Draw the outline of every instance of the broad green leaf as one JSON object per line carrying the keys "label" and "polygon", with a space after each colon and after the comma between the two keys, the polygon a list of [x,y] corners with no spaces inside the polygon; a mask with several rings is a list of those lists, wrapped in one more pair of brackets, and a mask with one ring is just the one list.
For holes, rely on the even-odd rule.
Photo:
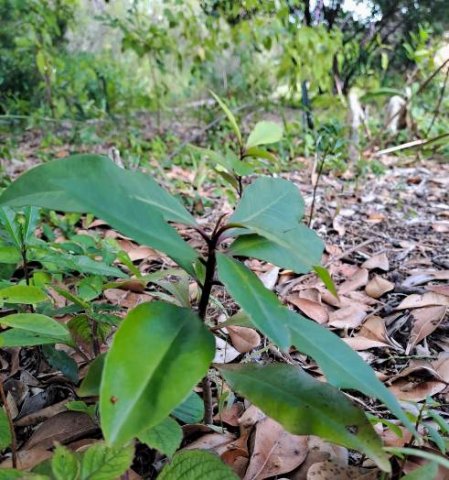
{"label": "broad green leaf", "polygon": [[155,449],[162,453],[168,457],[172,457],[180,445],[183,437],[183,432],[179,424],[173,419],[167,416],[163,421],[152,427],[140,433],[138,436],[139,441],[146,444],[151,448]]}
{"label": "broad green leaf", "polygon": [[390,464],[388,458],[382,449],[382,443],[362,410],[354,406],[343,393],[331,385],[318,381],[297,367],[284,364],[272,364],[265,366],[253,364],[220,366],[220,370],[228,384],[236,391],[260,408],[268,415],[283,425],[289,432],[299,435],[315,435],[334,443],[363,452],[375,461],[379,467],[386,471],[390,471]]}
{"label": "broad green leaf", "polygon": [[[59,263],[63,264],[65,268],[83,273],[113,277],[123,278],[127,278],[128,276],[115,266],[107,265],[106,263],[96,260],[84,255],[70,255],[66,254],[64,255],[56,254],[55,260]],[[41,261],[45,261],[44,257]]]}
{"label": "broad green leaf", "polygon": [[189,396],[179,405],[171,412],[172,415],[183,422],[188,424],[197,423],[201,421],[204,416],[204,404],[202,399],[195,392],[191,392]]}
{"label": "broad green leaf", "polygon": [[220,326],[226,327],[235,325],[236,326],[240,326],[244,327],[253,328],[254,326],[248,314],[242,310],[240,310],[225,321],[220,324]]}
{"label": "broad green leaf", "polygon": [[327,268],[324,267],[319,265],[314,265],[313,269],[318,276],[323,282],[327,289],[337,298],[338,298],[338,293],[336,289],[335,285],[329,272]]}
{"label": "broad green leaf", "polygon": [[19,251],[17,247],[11,246],[0,246],[0,263],[11,264],[17,264],[21,259],[21,257]]}
{"label": "broad green leaf", "polygon": [[20,304],[34,304],[48,300],[47,295],[39,288],[34,286],[24,285],[12,285],[14,286],[7,287],[0,290],[0,301],[7,303]]}
{"label": "broad green leaf", "polygon": [[263,284],[257,276],[243,264],[222,254],[217,255],[218,274],[219,278],[223,283],[231,295],[250,317],[254,325],[282,349],[286,349],[291,345],[290,334],[288,327],[288,311],[279,301],[274,293],[265,288]]}
{"label": "broad green leaf", "polygon": [[54,346],[48,345],[42,346],[42,351],[46,359],[50,366],[62,372],[64,376],[76,384],[79,380],[78,375],[78,366],[75,360],[72,359],[66,352],[62,350],[57,350]]}
{"label": "broad green leaf", "polygon": [[51,463],[52,472],[56,480],[77,480],[79,477],[80,465],[79,461],[77,457],[73,452],[62,446],[59,445],[55,448]]}
{"label": "broad green leaf", "polygon": [[105,359],[105,354],[101,354],[91,362],[87,373],[80,385],[77,391],[77,395],[80,397],[99,396],[100,386]]}
{"label": "broad green leaf", "polygon": [[401,477],[401,480],[436,480],[439,468],[437,463],[428,463],[414,470],[406,475]]}
{"label": "broad green leaf", "polygon": [[234,213],[230,218],[230,223],[239,224],[263,236],[267,233],[284,232],[296,226],[304,213],[304,202],[297,187],[291,182],[278,178],[260,177],[245,189],[242,197]]}
{"label": "broad green leaf", "polygon": [[277,163],[277,159],[275,155],[268,151],[257,147],[253,147],[248,149],[245,151],[245,157],[251,157],[263,159],[267,160],[273,163]]}
{"label": "broad green leaf", "polygon": [[11,432],[9,426],[8,418],[4,409],[4,407],[0,407],[0,452],[9,446],[11,442]]}
{"label": "broad green leaf", "polygon": [[[14,328],[19,334],[19,330],[26,334],[54,339],[54,343],[71,343],[71,338],[68,330],[65,326],[53,319],[44,315],[31,313],[19,313],[0,318],[0,324],[6,326]],[[2,342],[2,339],[7,338],[7,334],[12,331],[6,331],[0,335],[0,345],[6,346],[6,344]]]}
{"label": "broad green leaf", "polygon": [[71,344],[68,342],[63,342],[60,338],[49,337],[43,336],[36,333],[24,330],[16,329],[10,329],[0,334],[0,347],[5,348],[14,347],[33,346],[51,344],[64,343]]}
{"label": "broad green leaf", "polygon": [[247,149],[261,145],[276,143],[282,139],[283,131],[283,127],[278,123],[270,121],[262,121],[257,123],[247,139],[246,148]]}
{"label": "broad green leaf", "polygon": [[272,240],[256,234],[244,235],[239,236],[232,244],[230,248],[230,253],[235,256],[251,257],[266,261],[283,268],[290,269],[297,273],[309,273],[313,266],[321,261],[324,245],[322,241],[314,231],[302,224],[299,224],[284,233],[277,233],[271,236]]}
{"label": "broad green leaf", "polygon": [[404,425],[414,432],[414,426],[400,406],[397,400],[393,395],[376,376],[374,370],[353,350],[336,335],[313,321],[309,320],[294,312],[286,309],[288,314],[287,324],[290,328],[292,343],[299,351],[311,357],[316,361],[326,377],[329,383],[338,388],[357,390],[370,397],[376,398],[384,403],[395,416],[402,421]]}
{"label": "broad green leaf", "polygon": [[106,357],[100,392],[100,414],[103,433],[107,441],[114,445],[120,445],[130,440],[144,430],[157,424],[169,415],[171,411],[187,397],[191,390],[207,371],[215,350],[215,339],[192,310],[160,302],[152,302],[140,305],[130,312],[120,326],[114,337],[111,348]]}
{"label": "broad green leaf", "polygon": [[157,480],[238,480],[239,477],[226,465],[222,462],[218,456],[203,450],[192,450],[178,453],[173,459],[171,463],[164,468]]}
{"label": "broad green leaf", "polygon": [[80,480],[110,480],[119,478],[130,468],[134,455],[134,446],[130,445],[125,447],[116,448],[100,443],[96,443],[87,450],[82,457],[81,466],[81,471]]}
{"label": "broad green leaf", "polygon": [[214,92],[210,91],[210,92],[219,105],[227,117],[235,133],[239,143],[241,145],[243,144],[242,137],[241,133],[235,118],[233,114],[227,106]]}
{"label": "broad green leaf", "polygon": [[64,406],[68,409],[67,410],[80,412],[88,414],[89,416],[95,420],[96,420],[96,414],[97,408],[95,404],[93,405],[87,405],[85,402],[81,401],[69,401],[71,402],[67,402]]}
{"label": "broad green leaf", "polygon": [[139,172],[128,171],[118,167],[106,157],[95,155],[75,155],[67,158],[47,163],[34,168],[25,173],[6,189],[0,197],[0,205],[21,206],[33,205],[57,210],[84,213],[91,213],[107,222],[115,229],[139,242],[163,251],[189,272],[193,271],[191,265],[197,257],[196,253],[165,221],[174,221],[191,225],[195,224],[194,219],[178,201],[162,189],[151,177]]}

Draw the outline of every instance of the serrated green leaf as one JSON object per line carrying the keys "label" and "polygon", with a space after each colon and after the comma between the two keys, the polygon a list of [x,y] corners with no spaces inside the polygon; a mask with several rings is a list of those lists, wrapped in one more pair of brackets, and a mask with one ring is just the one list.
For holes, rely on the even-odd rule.
{"label": "serrated green leaf", "polygon": [[80,464],[78,459],[76,455],[65,447],[59,445],[55,448],[51,463],[52,470],[55,480],[77,480],[80,470]]}
{"label": "serrated green leaf", "polygon": [[233,114],[227,106],[214,92],[210,91],[210,92],[216,101],[227,117],[235,133],[239,143],[241,145],[243,144],[242,137],[241,133],[235,118]]}
{"label": "serrated green leaf", "polygon": [[10,303],[17,304],[15,303],[26,304],[36,304],[48,300],[48,296],[39,288],[34,286],[24,285],[12,285],[14,286],[7,287],[0,290],[0,300],[6,303]]}
{"label": "serrated green leaf", "polygon": [[161,302],[153,302],[140,305],[131,311],[123,321],[114,337],[111,348],[106,357],[100,392],[100,414],[103,433],[107,441],[114,445],[124,444],[144,430],[155,425],[168,416],[173,409],[185,399],[191,390],[206,372],[215,352],[215,341],[212,335],[193,311]]}
{"label": "serrated green leaf", "polygon": [[9,446],[11,442],[11,431],[10,431],[8,418],[4,409],[4,407],[0,407],[0,452]]}
{"label": "serrated green leaf", "polygon": [[204,415],[204,404],[202,399],[195,392],[191,392],[189,396],[179,405],[171,412],[172,415],[181,421],[188,424],[197,423],[203,419]]}
{"label": "serrated green leaf", "polygon": [[172,457],[180,445],[183,437],[183,432],[180,426],[176,421],[169,417],[166,418],[166,419],[154,426],[140,433],[138,436],[139,441],[146,444],[151,448],[155,449],[162,453],[168,457]]}
{"label": "serrated green leaf", "polygon": [[171,463],[164,468],[157,480],[238,480],[239,477],[215,455],[206,451],[193,450],[191,451],[185,451],[175,455]]}
{"label": "serrated green leaf", "polygon": [[231,388],[244,396],[268,415],[283,425],[289,432],[299,435],[314,435],[340,445],[363,452],[376,462],[385,472],[391,469],[388,457],[382,450],[382,443],[362,410],[354,406],[343,393],[330,385],[316,380],[297,367],[283,364],[272,364],[264,366],[254,364],[220,365],[220,371]]}
{"label": "serrated green leaf", "polygon": [[[53,339],[53,342],[47,341],[43,343],[62,343],[71,344],[72,342],[70,334],[68,330],[65,326],[51,318],[41,314],[21,313],[9,315],[0,319],[0,324],[6,326],[11,327],[15,330],[9,330],[0,334],[0,345],[5,346],[12,346],[11,341],[14,337],[11,332],[15,332],[15,338],[18,339],[22,333],[25,341],[28,336],[30,342],[33,338],[40,337],[47,340]],[[36,345],[38,343],[22,343],[16,346]],[[9,344],[5,341],[9,338]]]}
{"label": "serrated green leaf", "polygon": [[92,446],[84,453],[81,464],[81,471],[80,480],[110,480],[118,478],[126,472],[130,466],[132,462],[134,454],[134,446],[130,445],[125,447],[116,448],[107,446],[101,443],[97,443]]}
{"label": "serrated green leaf", "polygon": [[0,207],[0,221],[3,225],[11,240],[14,244],[16,248],[20,251],[22,246],[22,242],[20,230],[20,227],[17,221],[16,214],[11,208],[7,206]]}
{"label": "serrated green leaf", "polygon": [[283,127],[278,123],[270,121],[262,121],[257,123],[247,139],[246,148],[247,149],[261,145],[276,143],[282,139],[283,131]]}
{"label": "serrated green leaf", "polygon": [[254,325],[263,333],[280,347],[284,349],[288,348],[291,344],[288,326],[288,312],[279,301],[274,293],[265,288],[263,284],[255,274],[241,263],[224,255],[225,254],[217,254],[218,276],[232,296],[250,317]]}

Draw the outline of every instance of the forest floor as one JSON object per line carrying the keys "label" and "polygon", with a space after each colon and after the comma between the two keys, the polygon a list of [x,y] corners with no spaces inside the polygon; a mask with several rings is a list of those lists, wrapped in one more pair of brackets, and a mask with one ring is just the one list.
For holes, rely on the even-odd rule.
{"label": "forest floor", "polygon": [[[267,286],[278,294],[282,301],[306,316],[336,332],[374,368],[378,375],[405,406],[416,415],[419,404],[432,397],[437,413],[449,419],[449,254],[449,165],[436,160],[385,156],[380,159],[386,170],[380,175],[367,174],[359,178],[341,178],[330,172],[321,175],[317,186],[313,159],[298,159],[299,169],[281,175],[291,180],[299,187],[307,207],[305,219],[309,219],[315,194],[315,206],[310,225],[325,240],[326,248],[323,263],[330,269],[340,298],[333,297],[314,274],[299,276],[254,259],[248,263]],[[331,459],[330,468],[342,468],[339,478],[377,478],[378,472],[361,468],[370,466],[368,462],[343,448],[289,434],[261,414],[238,401],[216,418],[217,429],[195,424],[184,427],[184,448],[204,448],[218,452],[243,478],[267,478],[279,475],[294,480],[309,479],[311,465]],[[66,412],[65,403],[76,398],[76,385],[50,367],[42,358],[37,348],[0,352],[1,370],[8,379],[5,385],[11,408],[15,416],[21,460],[28,468],[51,456],[48,450],[57,440],[78,451],[99,438],[98,426],[83,412]],[[185,196],[205,228],[213,224],[221,214],[232,211],[228,198],[211,178],[205,180],[197,192],[191,188],[194,173],[188,167],[174,166],[171,170],[157,173],[159,180],[174,193]],[[317,366],[298,352],[281,353],[258,336],[239,327],[233,332],[221,330],[217,362],[268,361],[273,358],[298,364],[318,377],[322,376]],[[142,273],[173,266],[170,260],[150,248],[139,246],[110,229],[103,222],[77,224],[77,233],[116,239]],[[102,301],[118,306],[122,315],[139,303],[150,300],[161,292],[150,288],[140,291],[111,288],[104,292]],[[2,161],[7,174],[13,178],[36,163],[39,138],[30,134],[19,147],[21,161]],[[127,478],[150,478],[160,467],[161,457],[142,446],[136,461]],[[411,440],[406,433],[399,439],[387,425],[376,424],[387,445],[404,446]],[[368,412],[388,419],[390,415],[369,398],[354,395],[353,399]],[[233,313],[235,306],[217,289],[216,294],[227,313]],[[219,307],[209,312],[210,324],[217,324],[224,313]],[[72,147],[65,145],[51,151],[56,158],[69,154]],[[292,445],[304,447],[305,440],[309,454],[299,458]],[[55,302],[61,307],[67,306],[67,300],[53,292]],[[83,359],[75,356],[82,377],[86,370]],[[409,460],[403,468],[406,472],[416,466]],[[94,150],[107,152],[111,145],[101,145]],[[201,239],[194,236],[189,239],[197,247]],[[321,475],[312,478],[326,479],[321,463]],[[195,297],[195,286],[191,284],[191,294]],[[349,460],[351,467],[340,467]]]}

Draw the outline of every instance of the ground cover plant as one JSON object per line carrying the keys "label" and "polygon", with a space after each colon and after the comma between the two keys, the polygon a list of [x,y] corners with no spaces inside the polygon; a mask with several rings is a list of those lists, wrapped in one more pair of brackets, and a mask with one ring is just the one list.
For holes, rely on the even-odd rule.
{"label": "ground cover plant", "polygon": [[446,238],[448,230],[447,97],[448,76],[447,13],[441,2],[409,1],[326,2],[116,1],[51,0],[42,2],[3,1],[0,51],[0,478],[84,479],[175,478],[403,479],[447,477],[449,370],[447,337],[449,261]]}

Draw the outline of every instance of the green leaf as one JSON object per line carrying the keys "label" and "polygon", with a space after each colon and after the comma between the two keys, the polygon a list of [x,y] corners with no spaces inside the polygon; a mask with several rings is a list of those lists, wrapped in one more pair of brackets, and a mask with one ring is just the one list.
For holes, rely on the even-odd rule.
{"label": "green leaf", "polygon": [[106,157],[95,155],[75,155],[70,157],[43,164],[30,170],[21,176],[6,189],[0,197],[0,205],[21,206],[33,205],[56,210],[84,213],[91,213],[104,220],[115,229],[139,242],[161,250],[191,273],[191,265],[197,257],[195,250],[190,247],[166,221],[173,221],[195,226],[195,220],[179,202],[164,190],[150,177],[140,172],[128,171],[118,167]]}
{"label": "green leaf", "polygon": [[14,285],[0,290],[0,300],[6,303],[10,303],[17,304],[15,303],[28,304],[34,304],[48,300],[47,295],[39,288],[34,286],[22,285]]}
{"label": "green leaf", "polygon": [[157,480],[238,480],[239,477],[215,455],[206,451],[196,450],[182,452],[174,456],[173,461],[164,468]]}
{"label": "green leaf", "polygon": [[242,197],[234,213],[230,218],[230,223],[239,224],[265,237],[265,233],[282,232],[297,225],[304,213],[304,202],[297,187],[291,182],[278,178],[260,177],[245,189]]}
{"label": "green leaf", "polygon": [[292,343],[299,351],[311,357],[316,361],[326,377],[329,383],[338,388],[357,390],[370,397],[376,398],[384,403],[395,416],[402,421],[404,425],[414,432],[414,426],[400,406],[397,400],[393,395],[376,376],[374,370],[353,350],[336,335],[318,324],[301,316],[287,309],[288,316],[287,324],[290,328]]}
{"label": "green leaf", "polygon": [[[41,337],[45,340],[53,339],[52,342],[47,341],[43,343],[63,343],[70,344],[72,343],[70,334],[68,330],[65,326],[51,318],[41,314],[19,313],[0,318],[0,325],[11,327],[15,328],[16,340],[20,334],[24,334],[23,338],[31,340],[36,337]],[[0,333],[0,345],[5,346],[11,346],[11,336],[12,330]],[[36,343],[22,343],[16,346],[36,345]],[[7,341],[9,338],[9,344]]]}
{"label": "green leaf", "polygon": [[250,270],[241,263],[222,254],[217,255],[218,274],[219,278],[223,283],[231,295],[250,317],[254,325],[282,349],[287,349],[291,344],[288,326],[288,311],[279,301],[274,293],[266,289],[258,277]]}
{"label": "green leaf", "polygon": [[21,259],[20,253],[17,247],[11,246],[0,246],[0,263],[9,264],[17,264]]}
{"label": "green leaf", "polygon": [[78,365],[66,352],[62,350],[57,350],[54,346],[48,345],[42,346],[42,351],[46,359],[50,366],[62,372],[66,378],[70,380],[74,383],[78,383],[79,379],[78,376]]}
{"label": "green leaf", "polygon": [[245,157],[248,157],[259,158],[267,160],[273,163],[277,163],[277,159],[275,155],[266,150],[257,147],[253,147],[245,150]]}
{"label": "green leaf", "polygon": [[26,207],[24,210],[24,222],[21,226],[22,238],[24,244],[27,245],[31,241],[39,220],[39,209],[32,207]]}
{"label": "green leaf", "polygon": [[77,480],[79,474],[80,468],[80,464],[76,455],[65,447],[59,445],[55,448],[51,463],[52,470],[55,480]]}
{"label": "green leaf", "polygon": [[152,427],[140,433],[138,436],[139,441],[146,444],[151,448],[155,449],[162,453],[168,457],[172,457],[180,445],[183,437],[183,432],[180,426],[176,421],[169,417],[166,417],[163,421]]}
{"label": "green leaf", "polygon": [[92,446],[84,453],[81,464],[81,473],[80,480],[110,480],[118,478],[128,470],[132,462],[134,454],[134,446],[130,445],[125,447],[116,448],[107,446],[101,443],[97,443]]}
{"label": "green leaf", "polygon": [[438,470],[438,463],[428,463],[414,470],[410,473],[406,475],[401,477],[401,480],[433,480],[437,478]]}
{"label": "green leaf", "polygon": [[161,302],[152,302],[140,305],[129,313],[118,329],[106,358],[100,392],[100,414],[103,433],[107,441],[114,445],[124,444],[144,430],[158,423],[168,416],[172,410],[186,398],[191,390],[207,371],[209,365],[214,355],[215,343],[213,336],[193,311]]}
{"label": "green leaf", "polygon": [[10,208],[5,206],[5,207],[0,208],[0,221],[3,225],[11,240],[19,251],[21,250],[22,244],[21,234],[19,225],[16,219],[16,213]]}
{"label": "green leaf", "polygon": [[191,392],[189,396],[178,406],[170,413],[181,421],[188,424],[197,423],[203,419],[204,415],[204,404],[202,399],[195,392]]}
{"label": "green leaf", "polygon": [[56,338],[43,336],[33,332],[23,330],[15,329],[10,329],[0,334],[0,347],[6,348],[13,347],[33,346],[49,344],[62,343],[69,343],[67,342],[63,342],[59,339]]}
{"label": "green leaf", "polygon": [[239,128],[235,118],[233,114],[227,106],[214,92],[210,91],[210,92],[216,101],[227,117],[235,133],[237,138],[240,145],[243,145],[242,136]]}
{"label": "green leaf", "polygon": [[220,366],[220,370],[231,388],[247,398],[271,417],[283,425],[289,432],[299,435],[315,435],[334,443],[363,452],[375,461],[379,467],[386,471],[390,471],[390,464],[388,458],[382,449],[382,443],[362,410],[354,406],[343,393],[330,385],[320,382],[297,367],[283,364],[272,364],[264,366],[253,364]]}
{"label": "green leaf", "polygon": [[0,471],[0,480],[16,480],[14,479],[21,480],[51,480],[48,476],[17,470],[16,469],[2,468]]}
{"label": "green leaf", "polygon": [[403,456],[414,456],[422,458],[436,463],[440,465],[446,469],[449,469],[449,459],[445,457],[439,455],[425,450],[416,448],[400,447],[385,447],[384,450],[389,453],[402,457]]}
{"label": "green leaf", "polygon": [[262,121],[257,123],[247,139],[246,148],[247,149],[261,145],[276,143],[282,139],[283,131],[283,127],[278,123],[270,121]]}
{"label": "green leaf", "polygon": [[0,452],[9,446],[11,442],[11,433],[8,418],[6,413],[4,407],[0,407]]}
{"label": "green leaf", "polygon": [[313,269],[318,276],[323,282],[327,289],[337,298],[338,298],[338,293],[336,289],[335,285],[329,272],[327,268],[324,267],[319,265],[314,265]]}
{"label": "green leaf", "polygon": [[254,234],[246,235],[242,235],[235,240],[230,247],[230,253],[235,256],[240,256],[260,259],[268,262],[283,268],[290,269],[297,273],[308,273],[313,267],[313,265],[321,261],[324,245],[322,241],[314,231],[302,224],[299,224],[290,230],[283,233],[279,233],[270,236],[275,240],[270,240],[259,235]]}
{"label": "green leaf", "polygon": [[87,373],[80,385],[77,391],[77,395],[80,397],[99,396],[100,386],[105,359],[105,354],[101,354],[91,362]]}

